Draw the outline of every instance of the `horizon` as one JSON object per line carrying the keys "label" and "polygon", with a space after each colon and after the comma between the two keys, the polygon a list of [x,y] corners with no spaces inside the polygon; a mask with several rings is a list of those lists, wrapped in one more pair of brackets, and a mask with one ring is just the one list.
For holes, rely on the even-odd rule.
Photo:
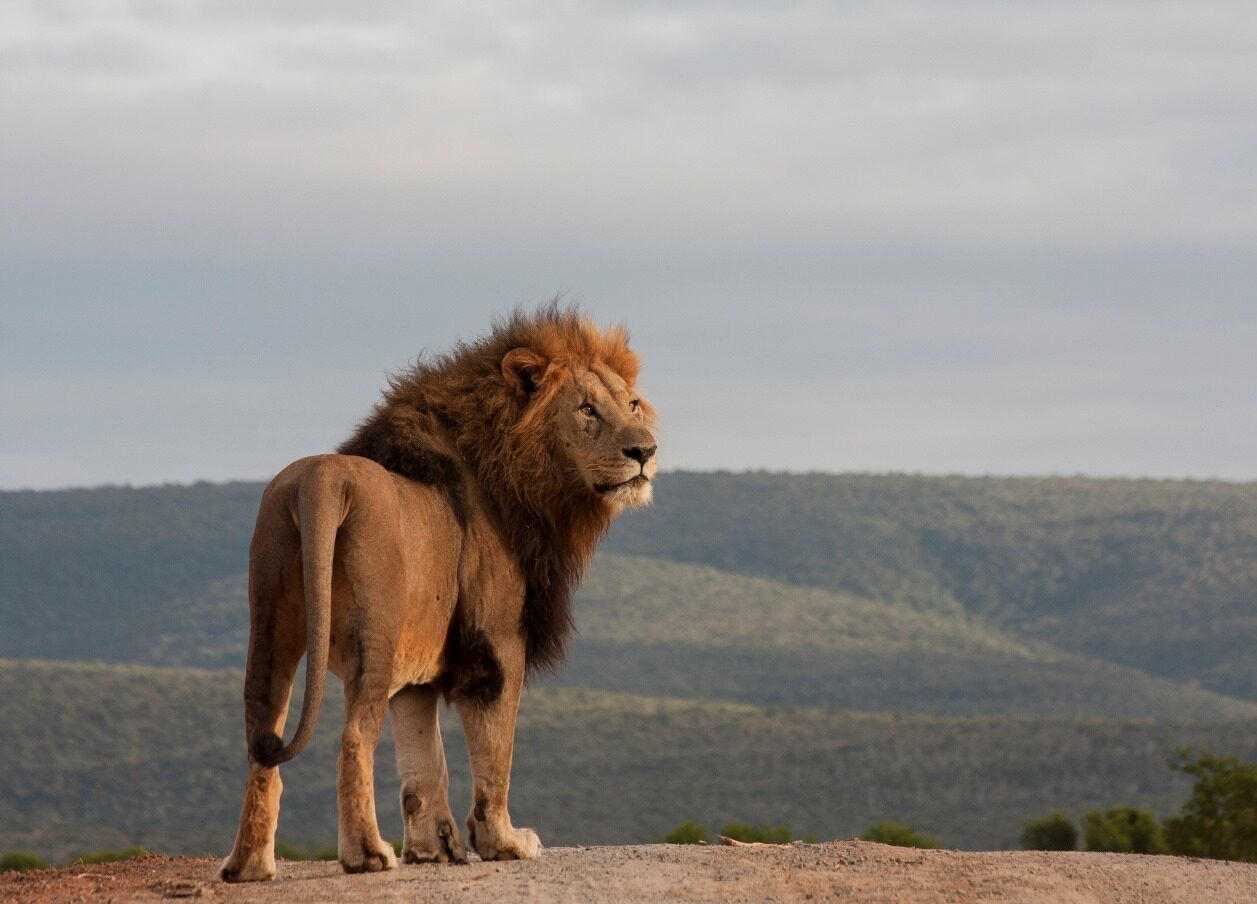
{"label": "horizon", "polygon": [[[1240,479],[1186,475],[1115,475],[1076,473],[983,473],[849,470],[843,471],[771,469],[767,468],[723,469],[670,468],[660,470],[656,478],[677,475],[693,475],[738,477],[759,475],[789,477],[880,478],[896,477],[929,480],[1062,481],[1197,484],[1218,484],[1238,486],[1257,484],[1257,479]],[[266,485],[272,477],[228,477],[220,479],[195,478],[188,480],[145,483],[109,483],[39,487],[0,487],[0,493],[50,493],[101,490],[140,490],[257,484]]]}

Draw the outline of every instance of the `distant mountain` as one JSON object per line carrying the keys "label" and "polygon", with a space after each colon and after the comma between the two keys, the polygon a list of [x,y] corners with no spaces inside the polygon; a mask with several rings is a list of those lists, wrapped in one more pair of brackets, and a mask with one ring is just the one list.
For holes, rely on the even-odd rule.
{"label": "distant mountain", "polygon": [[892,710],[956,714],[1103,716],[1181,720],[1243,719],[1257,716],[1257,705],[1151,676],[1139,670],[1063,652],[1039,641],[1023,641],[972,616],[920,611],[912,607],[661,560],[600,554],[576,600],[577,634],[568,661],[548,684],[660,696],[726,699],[757,704],[876,711]]}
{"label": "distant mountain", "polygon": [[0,656],[30,656],[122,662],[148,659],[154,632],[170,617],[172,603],[190,593],[202,594],[213,582],[236,575],[247,567],[247,551],[262,487],[260,483],[200,484],[189,486],[167,486],[137,489],[116,487],[48,492],[0,492]]}
{"label": "distant mountain", "polygon": [[[1216,724],[853,713],[651,698],[584,691],[535,689],[525,693],[510,797],[516,824],[536,826],[551,845],[654,841],[683,819],[696,818],[715,828],[732,819],[780,822],[823,839],[852,836],[877,819],[897,819],[936,835],[949,847],[1014,847],[1021,823],[1057,806],[1076,816],[1090,808],[1129,802],[1168,814],[1181,804],[1188,783],[1165,767],[1165,758],[1183,745],[1257,758],[1257,721]],[[25,661],[0,661],[0,850],[23,849],[62,859],[82,850],[138,844],[167,853],[225,854],[234,836],[245,767],[239,672]],[[341,720],[335,681],[313,745],[283,771],[286,782],[278,837],[303,848],[335,840],[335,756]],[[398,837],[397,786],[387,729],[377,759],[377,802],[385,836]],[[460,819],[469,804],[466,758],[453,711],[442,709],[452,781],[451,804]]]}
{"label": "distant mountain", "polygon": [[1257,483],[1069,478],[975,478],[896,475],[678,473],[661,476],[654,510],[628,514],[617,524],[605,548],[613,552],[662,557],[943,612],[969,612],[1019,635],[1179,681],[1194,681],[1219,692],[1257,699]]}
{"label": "distant mountain", "polygon": [[[762,705],[808,706],[871,711],[897,710],[954,714],[1006,714],[1214,720],[1257,718],[1257,704],[1154,678],[1137,670],[1062,652],[1038,641],[1023,642],[970,616],[945,614],[663,560],[600,554],[576,600],[577,627],[567,664],[542,684],[662,696],[723,699]],[[91,657],[173,666],[236,667],[243,665],[248,635],[246,576],[240,573],[191,587],[162,603],[159,612],[137,613],[126,602],[95,614],[124,624],[128,635],[121,653],[98,641]],[[72,658],[81,649],[71,632],[71,643],[44,651]]]}
{"label": "distant mountain", "polygon": [[[604,556],[581,597],[578,640],[563,683],[775,703],[969,712],[1238,715],[1233,703],[1179,686],[1152,683],[1138,672],[1257,700],[1257,484],[1054,478],[937,478],[882,475],[671,474],[661,476],[654,509],[621,518],[603,549],[721,570],[672,571],[641,559],[627,568]],[[261,483],[0,494],[0,655],[217,666],[239,664],[245,638],[243,574]],[[738,582],[739,577],[767,577],[779,583]]]}

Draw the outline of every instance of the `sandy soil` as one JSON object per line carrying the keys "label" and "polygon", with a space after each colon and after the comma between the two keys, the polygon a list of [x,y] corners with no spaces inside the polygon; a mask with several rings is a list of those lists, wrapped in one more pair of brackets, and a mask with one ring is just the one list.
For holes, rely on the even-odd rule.
{"label": "sandy soil", "polygon": [[346,876],[336,863],[281,862],[277,881],[229,886],[214,879],[217,860],[152,856],[127,862],[0,875],[0,901],[59,902],[153,901],[182,898],[248,902],[331,902],[560,901],[583,902],[638,901],[824,901],[919,904],[990,901],[1006,904],[1177,904],[1257,902],[1257,865],[1165,857],[1079,853],[919,851],[856,841],[813,845],[717,847],[663,845],[548,849],[537,862],[473,863],[463,866],[411,865],[383,874]]}

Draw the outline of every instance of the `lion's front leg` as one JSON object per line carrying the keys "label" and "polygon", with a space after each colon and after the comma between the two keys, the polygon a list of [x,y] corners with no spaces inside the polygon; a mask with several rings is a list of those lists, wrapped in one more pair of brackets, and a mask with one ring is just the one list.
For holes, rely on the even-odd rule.
{"label": "lion's front leg", "polygon": [[439,723],[438,694],[431,685],[412,685],[399,692],[390,700],[398,771],[401,782],[401,803],[404,832],[402,855],[404,863],[442,862],[467,863],[467,855],[448,804],[448,775]]}
{"label": "lion's front leg", "polygon": [[494,699],[459,699],[458,707],[466,738],[472,774],[473,804],[467,819],[470,843],[483,860],[535,859],[540,853],[542,845],[536,832],[531,829],[513,827],[508,813],[508,797],[517,710],[524,677],[524,649],[522,637],[503,642],[495,641],[492,646],[504,678],[501,693]]}

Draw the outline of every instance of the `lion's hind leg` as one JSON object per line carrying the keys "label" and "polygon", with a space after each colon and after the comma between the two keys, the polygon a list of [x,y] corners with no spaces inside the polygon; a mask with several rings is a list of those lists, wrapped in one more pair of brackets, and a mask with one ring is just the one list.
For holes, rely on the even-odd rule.
{"label": "lion's hind leg", "polygon": [[403,862],[408,863],[439,862],[467,863],[467,854],[448,803],[448,774],[439,724],[438,693],[432,685],[411,685],[403,689],[390,700],[398,771],[401,782],[401,806],[404,829]]}
{"label": "lion's hind leg", "polygon": [[338,859],[346,873],[373,872],[397,868],[395,849],[379,835],[374,795],[374,756],[388,702],[389,671],[393,652],[380,650],[379,665],[374,666],[360,653],[356,662],[349,665],[350,677],[345,681],[346,713],[341,752],[338,761]]}
{"label": "lion's hind leg", "polygon": [[290,588],[300,584],[300,565],[292,556],[284,563],[264,551],[251,562],[250,585],[251,630],[245,682],[245,708],[246,738],[250,746],[250,771],[245,788],[237,836],[232,851],[219,868],[219,877],[228,882],[268,880],[276,876],[274,848],[282,786],[278,767],[263,767],[258,761],[251,741],[261,735],[283,733],[295,673],[304,651],[304,624],[300,598],[284,600],[283,568],[291,569]]}

